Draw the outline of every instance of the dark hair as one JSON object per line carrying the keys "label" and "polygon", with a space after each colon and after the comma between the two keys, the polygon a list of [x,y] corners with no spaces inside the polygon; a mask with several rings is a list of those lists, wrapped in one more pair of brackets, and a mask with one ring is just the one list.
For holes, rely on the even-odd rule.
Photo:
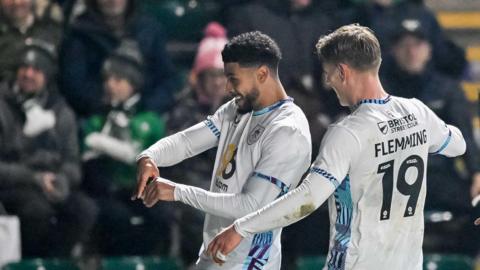
{"label": "dark hair", "polygon": [[320,38],[316,46],[318,56],[322,62],[335,64],[344,63],[349,65],[356,69],[363,71],[369,70],[375,68],[379,68],[381,61],[381,52],[379,42],[372,30],[367,27],[361,26],[358,24],[350,24],[339,28],[330,34]]}
{"label": "dark hair", "polygon": [[240,66],[245,66],[249,67],[262,65],[263,64],[277,71],[279,62],[282,57],[280,49],[274,40],[267,35],[257,31],[240,34],[231,39],[231,41],[226,44],[222,52],[222,58],[224,63],[239,63]]}

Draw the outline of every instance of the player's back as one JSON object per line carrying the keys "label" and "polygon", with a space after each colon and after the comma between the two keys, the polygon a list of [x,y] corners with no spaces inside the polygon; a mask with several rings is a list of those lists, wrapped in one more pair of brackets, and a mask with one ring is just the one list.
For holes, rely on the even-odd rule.
{"label": "player's back", "polygon": [[352,157],[347,177],[337,189],[329,201],[331,217],[331,236],[329,260],[329,269],[422,269],[423,216],[423,211],[426,192],[426,166],[429,152],[433,148],[429,140],[438,134],[431,134],[430,125],[431,113],[424,104],[414,99],[406,99],[395,97],[389,97],[383,100],[364,100],[352,114],[333,126],[332,129],[344,129],[353,134]]}

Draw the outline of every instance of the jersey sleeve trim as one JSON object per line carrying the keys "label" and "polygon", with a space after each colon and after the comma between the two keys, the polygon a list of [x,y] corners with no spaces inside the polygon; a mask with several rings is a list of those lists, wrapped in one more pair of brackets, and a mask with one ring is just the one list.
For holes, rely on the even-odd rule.
{"label": "jersey sleeve trim", "polygon": [[290,186],[287,186],[285,183],[278,179],[274,177],[270,176],[257,172],[253,172],[252,175],[261,179],[268,181],[278,187],[281,191],[278,197],[282,196],[287,193],[288,193]]}
{"label": "jersey sleeve trim", "polygon": [[215,125],[210,119],[208,119],[204,121],[204,123],[212,132],[219,140],[221,133]]}
{"label": "jersey sleeve trim", "polygon": [[450,142],[452,137],[452,133],[450,129],[449,132],[448,136],[445,141],[440,148],[440,149],[430,154],[437,155],[435,154],[440,154],[448,145]]}
{"label": "jersey sleeve trim", "polygon": [[310,171],[314,173],[318,174],[322,176],[331,182],[337,189],[340,184],[340,182],[332,175],[326,171],[320,168],[316,167],[312,167]]}

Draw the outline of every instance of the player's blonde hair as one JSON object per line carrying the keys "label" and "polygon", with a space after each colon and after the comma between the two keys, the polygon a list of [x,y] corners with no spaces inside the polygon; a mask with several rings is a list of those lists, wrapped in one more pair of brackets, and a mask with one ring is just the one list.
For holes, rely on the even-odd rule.
{"label": "player's blonde hair", "polygon": [[378,70],[381,62],[381,54],[380,45],[372,30],[367,27],[361,26],[358,24],[349,24],[341,27],[329,34],[320,38],[316,45],[317,53],[321,61],[325,63],[337,64],[342,63],[346,64],[357,70],[365,71],[374,69]]}

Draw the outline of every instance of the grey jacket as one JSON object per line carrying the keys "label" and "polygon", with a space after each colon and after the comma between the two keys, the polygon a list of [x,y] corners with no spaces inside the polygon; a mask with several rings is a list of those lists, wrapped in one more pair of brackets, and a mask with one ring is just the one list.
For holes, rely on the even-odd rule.
{"label": "grey jacket", "polygon": [[53,172],[56,176],[56,184],[58,189],[67,194],[73,186],[78,186],[80,179],[80,170],[77,128],[75,117],[73,113],[61,96],[54,91],[45,91],[36,98],[43,108],[53,110],[56,121],[53,127],[33,137],[24,136],[23,127],[26,118],[22,105],[23,99],[13,92],[7,84],[2,84],[0,88],[0,134],[0,189],[9,189],[19,187],[23,185],[38,185],[36,180],[39,172]]}

